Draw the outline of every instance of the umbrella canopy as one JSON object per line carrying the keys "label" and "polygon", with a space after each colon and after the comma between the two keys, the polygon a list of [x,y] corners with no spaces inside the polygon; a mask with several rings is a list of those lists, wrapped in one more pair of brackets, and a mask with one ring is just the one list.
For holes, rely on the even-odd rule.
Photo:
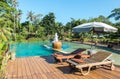
{"label": "umbrella canopy", "polygon": [[75,32],[87,32],[91,31],[100,32],[117,32],[118,29],[107,24],[100,22],[92,22],[83,24],[77,26],[72,29],[74,33]]}

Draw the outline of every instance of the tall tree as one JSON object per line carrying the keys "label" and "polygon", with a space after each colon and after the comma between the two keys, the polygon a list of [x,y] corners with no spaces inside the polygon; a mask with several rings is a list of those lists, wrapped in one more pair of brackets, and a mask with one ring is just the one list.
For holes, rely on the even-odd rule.
{"label": "tall tree", "polygon": [[29,32],[33,30],[33,26],[32,26],[34,19],[35,21],[35,16],[33,12],[32,11],[28,12],[27,20],[28,19],[30,24],[29,25]]}
{"label": "tall tree", "polygon": [[36,34],[38,29],[40,29],[38,28],[42,26],[40,25],[42,14],[39,14],[35,15],[35,18],[33,22],[34,27],[34,31]]}
{"label": "tall tree", "polygon": [[29,30],[29,21],[24,21],[26,22],[21,23],[21,29],[22,27],[21,31],[21,35],[25,38],[27,38]]}
{"label": "tall tree", "polygon": [[[13,14],[15,10],[14,6],[13,8],[12,5],[11,0],[1,0],[0,3],[0,29],[1,35],[2,37],[1,38],[3,37],[5,41],[5,37],[10,34],[7,32],[9,30],[7,29],[14,28],[13,25],[13,20],[14,22],[13,15]],[[10,30],[10,32],[11,32],[11,31]],[[7,35],[7,33],[8,33],[8,34]],[[6,39],[7,39],[7,38],[6,37]]]}
{"label": "tall tree", "polygon": [[108,21],[108,18],[104,17],[106,16],[101,15],[99,16],[94,18],[90,18],[89,17],[88,22],[104,22]]}
{"label": "tall tree", "polygon": [[0,25],[3,27],[9,27],[13,26],[13,18],[12,13],[14,10],[14,8],[10,7],[11,6],[7,3],[6,2],[8,0],[5,0],[5,2],[4,1],[0,1]]}
{"label": "tall tree", "polygon": [[88,19],[88,22],[101,22],[106,23],[112,25],[112,24],[107,17],[106,17],[102,15],[97,16],[99,17],[93,18]]}
{"label": "tall tree", "polygon": [[16,32],[18,32],[18,34],[21,30],[21,24],[20,23],[22,12],[21,10],[18,10],[15,17],[16,19]]}
{"label": "tall tree", "polygon": [[76,20],[73,18],[71,18],[71,21],[67,23],[66,22],[65,28],[65,32],[67,32],[69,38],[71,38],[72,34],[72,28],[76,26],[81,24],[81,20],[80,19]]}
{"label": "tall tree", "polygon": [[108,18],[110,18],[114,17],[116,19],[114,20],[119,20],[120,18],[120,8],[116,8],[110,12],[112,12],[113,13],[109,15]]}
{"label": "tall tree", "polygon": [[14,31],[15,41],[16,39],[16,18],[15,18],[17,11],[18,4],[17,0],[9,0],[12,2],[10,2],[12,7],[15,9],[13,13],[14,21]]}
{"label": "tall tree", "polygon": [[62,23],[58,22],[56,22],[55,25],[54,29],[55,33],[58,33],[60,39],[63,39],[64,33],[64,28]]}
{"label": "tall tree", "polygon": [[47,36],[49,35],[53,35],[55,32],[55,30],[53,30],[55,26],[55,17],[54,13],[52,13],[50,12],[49,14],[44,16],[41,22],[41,26],[45,27],[46,32],[45,30],[45,32]]}

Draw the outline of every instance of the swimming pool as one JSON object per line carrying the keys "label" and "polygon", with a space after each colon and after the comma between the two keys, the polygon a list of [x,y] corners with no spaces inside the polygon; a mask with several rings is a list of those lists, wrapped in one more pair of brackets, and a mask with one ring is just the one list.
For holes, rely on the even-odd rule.
{"label": "swimming pool", "polygon": [[[51,49],[47,49],[49,48],[44,47],[44,45],[48,45],[48,46],[52,47],[52,44],[48,41],[36,41],[32,42],[28,42],[16,43],[10,45],[10,50],[11,50],[15,49],[16,55],[17,58],[21,57],[36,56],[48,56],[52,55],[54,51]],[[86,48],[88,50],[92,49],[91,48],[91,46],[86,44],[81,44],[69,42],[62,42],[62,50],[63,50],[69,53],[69,52],[73,51],[78,48]],[[93,46],[92,48],[97,51],[100,50],[108,51],[113,53],[111,57],[109,58],[115,61],[115,64],[120,65],[120,51],[117,51],[109,48],[101,47],[95,47]],[[87,53],[87,51],[84,52]]]}
{"label": "swimming pool", "polygon": [[[12,50],[16,52],[16,57],[22,57],[35,56],[48,56],[52,54],[53,52],[53,50],[48,48],[44,47],[44,45],[48,45],[48,46],[52,47],[52,44],[51,43],[47,41],[48,42],[38,41],[34,41],[36,42],[31,42],[17,43],[11,44],[10,46],[11,52]],[[65,43],[65,44],[62,45],[62,48],[63,50],[69,48],[70,46]]]}

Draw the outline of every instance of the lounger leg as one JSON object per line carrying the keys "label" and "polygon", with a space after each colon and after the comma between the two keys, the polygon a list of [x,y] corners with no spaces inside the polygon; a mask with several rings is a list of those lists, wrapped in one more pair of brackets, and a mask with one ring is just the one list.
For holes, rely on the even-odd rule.
{"label": "lounger leg", "polygon": [[59,59],[59,61],[62,65],[63,63],[62,59]]}
{"label": "lounger leg", "polygon": [[70,74],[75,68],[75,66],[69,63],[70,71],[69,70]]}
{"label": "lounger leg", "polygon": [[90,72],[91,68],[91,66],[89,66],[87,72],[85,72],[84,73],[83,68],[79,68],[80,70],[82,75],[86,75]]}
{"label": "lounger leg", "polygon": [[102,65],[102,66],[106,68],[106,67],[110,69],[110,70],[114,70],[115,68],[114,64],[112,63],[114,62],[109,62],[109,63]]}
{"label": "lounger leg", "polygon": [[112,61],[111,63],[107,64],[109,65],[104,65],[110,67],[110,70],[115,70],[115,67]]}
{"label": "lounger leg", "polygon": [[114,64],[112,62],[111,64],[111,70],[114,70],[115,68]]}

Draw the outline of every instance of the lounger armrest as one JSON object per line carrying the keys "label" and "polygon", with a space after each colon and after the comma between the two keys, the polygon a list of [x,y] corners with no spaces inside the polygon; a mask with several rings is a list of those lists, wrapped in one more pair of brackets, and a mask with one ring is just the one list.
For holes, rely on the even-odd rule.
{"label": "lounger armrest", "polygon": [[66,60],[69,64],[75,65],[75,66],[79,64],[71,60]]}

